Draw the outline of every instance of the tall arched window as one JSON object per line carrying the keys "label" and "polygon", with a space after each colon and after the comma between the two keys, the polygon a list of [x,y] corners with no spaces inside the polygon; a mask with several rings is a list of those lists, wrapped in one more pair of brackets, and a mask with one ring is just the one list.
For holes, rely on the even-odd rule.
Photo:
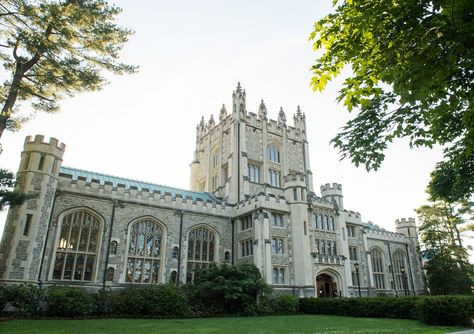
{"label": "tall arched window", "polygon": [[130,227],[130,232],[128,250],[127,268],[126,277],[126,282],[135,283],[158,283],[160,279],[161,250],[162,246],[163,229],[158,223],[149,219],[145,219],[134,223]]}
{"label": "tall arched window", "polygon": [[384,269],[383,262],[383,254],[380,249],[376,248],[375,248],[370,251],[370,252],[372,268],[373,273],[373,277],[376,289],[385,289]]}
{"label": "tall arched window", "polygon": [[56,253],[52,278],[62,280],[89,281],[94,281],[100,236],[100,225],[98,217],[83,209],[67,214],[61,221],[60,233],[56,248]]}
{"label": "tall arched window", "polygon": [[194,269],[199,268],[207,268],[214,261],[216,245],[216,237],[214,232],[207,228],[202,226],[193,229],[189,232],[188,239],[187,266],[187,282],[193,282],[194,278]]}
{"label": "tall arched window", "polygon": [[394,253],[393,260],[394,270],[395,282],[395,286],[397,290],[404,290],[404,283],[403,281],[404,279],[401,268],[406,268],[405,265],[405,260],[404,262],[405,255],[399,250]]}

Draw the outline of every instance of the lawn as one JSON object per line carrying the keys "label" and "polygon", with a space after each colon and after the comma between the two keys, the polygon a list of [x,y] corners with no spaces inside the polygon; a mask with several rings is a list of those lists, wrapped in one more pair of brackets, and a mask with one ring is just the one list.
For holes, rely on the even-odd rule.
{"label": "lawn", "polygon": [[146,319],[102,319],[80,320],[16,320],[0,322],[0,332],[5,334],[24,333],[40,334],[47,333],[57,334],[61,333],[78,334],[100,333],[104,334],[113,333],[127,334],[190,333],[250,333],[254,334],[275,333],[291,333],[298,334],[309,333],[313,334],[322,333],[352,334],[375,333],[443,333],[459,330],[461,328],[427,326],[417,321],[397,319],[364,318],[318,315],[299,315],[294,316],[243,317],[223,318],[187,319],[168,319],[164,320]]}

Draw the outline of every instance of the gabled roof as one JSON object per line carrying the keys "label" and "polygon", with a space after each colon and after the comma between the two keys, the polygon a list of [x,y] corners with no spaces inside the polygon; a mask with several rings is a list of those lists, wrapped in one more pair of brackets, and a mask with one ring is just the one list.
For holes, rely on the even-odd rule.
{"label": "gabled roof", "polygon": [[89,171],[63,166],[60,169],[60,176],[72,178],[74,180],[82,179],[88,182],[97,182],[102,185],[109,184],[116,188],[119,184],[127,189],[135,188],[139,191],[146,189],[151,192],[158,192],[162,194],[169,193],[172,197],[181,196],[183,199],[190,198],[194,201],[199,200],[206,202],[218,203],[219,204],[223,201],[211,193],[203,192],[197,192],[171,187],[125,178]]}

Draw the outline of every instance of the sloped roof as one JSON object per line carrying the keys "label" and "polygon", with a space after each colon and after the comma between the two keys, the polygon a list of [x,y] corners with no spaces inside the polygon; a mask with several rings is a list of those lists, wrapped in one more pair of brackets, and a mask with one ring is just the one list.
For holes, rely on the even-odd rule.
{"label": "sloped roof", "polygon": [[87,182],[98,182],[102,185],[107,184],[117,187],[119,184],[127,189],[133,187],[140,191],[147,189],[151,192],[159,192],[162,194],[169,193],[174,198],[177,194],[183,198],[190,198],[194,201],[198,200],[221,204],[221,199],[220,199],[211,193],[205,192],[196,192],[152,183],[115,176],[74,168],[62,166],[60,169],[60,176],[64,176],[69,177],[73,180],[83,179]]}

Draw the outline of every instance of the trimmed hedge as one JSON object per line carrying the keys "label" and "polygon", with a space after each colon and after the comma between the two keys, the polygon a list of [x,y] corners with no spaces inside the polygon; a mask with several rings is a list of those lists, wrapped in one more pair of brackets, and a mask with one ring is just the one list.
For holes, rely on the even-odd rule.
{"label": "trimmed hedge", "polygon": [[46,300],[48,305],[48,314],[52,316],[71,317],[83,317],[90,314],[93,300],[91,295],[87,293],[84,289],[67,286],[54,286],[49,289],[46,296]]}
{"label": "trimmed hedge", "polygon": [[275,297],[272,301],[272,305],[271,306],[275,314],[294,314],[298,313],[299,309],[299,298],[296,296],[292,294],[280,294]]}
{"label": "trimmed hedge", "polygon": [[402,318],[403,319],[417,319],[431,325],[466,325],[474,315],[474,298],[462,296],[425,296],[427,297],[371,298],[306,298],[300,299],[300,310],[302,313],[315,314],[326,314],[346,316],[367,317]]}
{"label": "trimmed hedge", "polygon": [[449,326],[462,325],[468,325],[471,319],[474,315],[474,302],[472,297],[456,296],[434,296],[430,298],[424,298],[420,300],[418,305],[420,320],[429,325],[445,325]]}
{"label": "trimmed hedge", "polygon": [[119,313],[124,316],[162,318],[181,318],[189,315],[189,310],[187,297],[185,291],[180,287],[173,284],[160,284],[126,288],[119,293],[117,300],[117,309]]}

